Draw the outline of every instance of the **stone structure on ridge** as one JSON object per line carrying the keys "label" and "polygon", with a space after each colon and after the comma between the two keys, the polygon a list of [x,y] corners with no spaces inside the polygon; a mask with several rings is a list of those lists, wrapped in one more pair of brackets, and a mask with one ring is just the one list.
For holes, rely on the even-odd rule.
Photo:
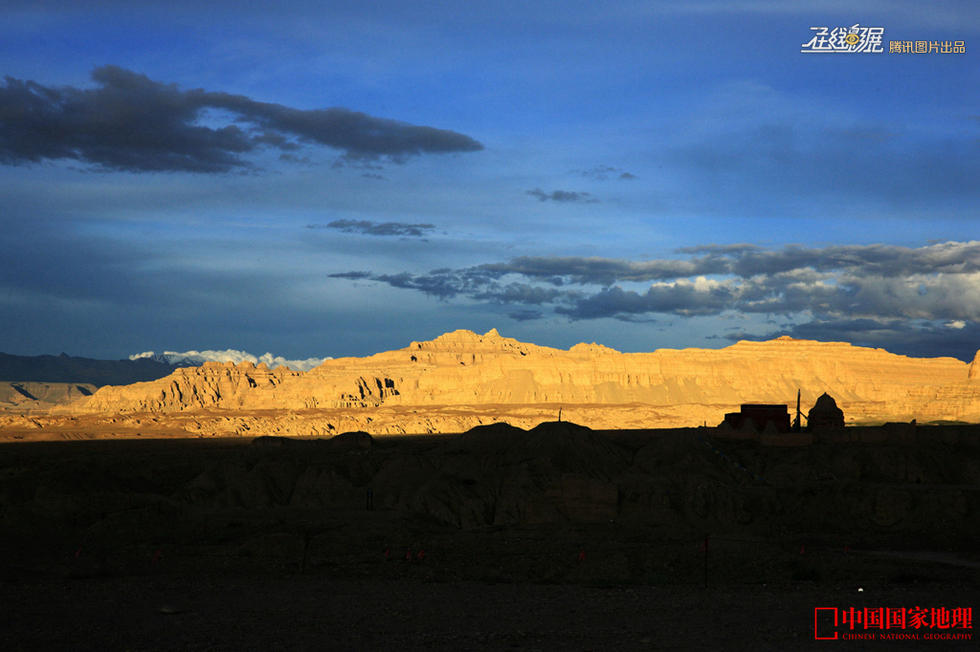
{"label": "stone structure on ridge", "polygon": [[808,414],[808,426],[810,430],[817,430],[840,429],[844,429],[844,416],[843,412],[837,405],[835,400],[828,393],[823,393],[817,400],[815,404]]}

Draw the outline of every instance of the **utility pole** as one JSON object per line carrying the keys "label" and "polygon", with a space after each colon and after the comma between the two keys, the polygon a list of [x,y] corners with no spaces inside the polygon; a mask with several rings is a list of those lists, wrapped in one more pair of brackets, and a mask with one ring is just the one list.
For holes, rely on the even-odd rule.
{"label": "utility pole", "polygon": [[801,432],[801,391],[798,387],[797,403],[796,410],[796,416],[793,425],[793,432]]}

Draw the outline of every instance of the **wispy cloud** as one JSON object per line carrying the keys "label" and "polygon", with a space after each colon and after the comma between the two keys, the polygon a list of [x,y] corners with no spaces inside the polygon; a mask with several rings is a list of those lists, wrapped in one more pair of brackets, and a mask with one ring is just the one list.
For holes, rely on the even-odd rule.
{"label": "wispy cloud", "polygon": [[[299,160],[295,152],[307,143],[339,150],[347,159],[405,161],[408,157],[428,153],[467,152],[482,150],[482,145],[471,137],[456,132],[381,118],[340,107],[306,110],[257,101],[241,95],[195,89],[185,90],[116,66],[105,65],[91,72],[97,88],[49,87],[34,81],[6,77],[0,92],[0,162],[11,164],[63,159],[82,161],[107,170],[146,171],[181,171],[213,173],[254,167],[244,156],[265,148],[279,150],[287,160]],[[224,119],[214,112],[224,112],[232,117]]]}
{"label": "wispy cloud", "polygon": [[637,176],[621,168],[607,165],[601,165],[591,168],[571,171],[574,173],[593,180],[604,181],[611,179],[630,180],[636,179]]}
{"label": "wispy cloud", "polygon": [[435,229],[434,225],[425,223],[376,222],[365,220],[356,220],[340,219],[324,224],[308,224],[306,228],[311,229],[333,229],[348,233],[358,233],[366,235],[377,236],[423,237]]}
{"label": "wispy cloud", "polygon": [[599,202],[589,192],[583,192],[563,190],[555,190],[550,192],[546,192],[539,188],[526,191],[527,194],[543,202],[548,201],[563,203],[572,203],[576,202],[585,203],[595,203]]}

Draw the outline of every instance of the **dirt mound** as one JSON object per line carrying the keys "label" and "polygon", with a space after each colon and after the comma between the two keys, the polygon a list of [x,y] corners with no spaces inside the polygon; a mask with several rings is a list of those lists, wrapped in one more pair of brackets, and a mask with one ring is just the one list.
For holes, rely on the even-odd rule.
{"label": "dirt mound", "polygon": [[362,431],[348,432],[342,433],[333,437],[328,440],[329,444],[335,449],[340,450],[366,450],[372,447],[374,441],[370,434]]}
{"label": "dirt mound", "polygon": [[450,446],[450,450],[469,453],[498,453],[518,444],[527,437],[527,431],[502,422],[474,427],[461,435]]}
{"label": "dirt mound", "polygon": [[630,457],[627,451],[585,427],[566,422],[543,423],[528,432],[502,423],[471,429],[448,445],[444,451],[428,457],[394,461],[384,466],[374,482],[379,494],[384,494],[389,503],[423,513],[463,528],[493,525],[563,522],[594,522],[615,518],[618,510],[618,490],[612,479],[628,466]]}
{"label": "dirt mound", "polygon": [[511,459],[531,459],[540,465],[545,465],[555,472],[566,473],[575,473],[608,480],[624,469],[630,458],[626,451],[606,438],[585,427],[569,422],[545,422],[533,428],[521,446],[511,451]]}

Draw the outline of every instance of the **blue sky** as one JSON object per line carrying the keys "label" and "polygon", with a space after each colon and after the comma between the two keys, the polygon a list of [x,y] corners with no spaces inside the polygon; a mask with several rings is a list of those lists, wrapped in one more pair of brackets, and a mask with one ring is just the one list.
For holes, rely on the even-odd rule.
{"label": "blue sky", "polygon": [[[463,327],[561,347],[592,340],[627,352],[689,346],[720,347],[742,338],[793,336],[879,346],[902,354],[971,357],[980,345],[980,109],[978,105],[980,9],[975,2],[543,2],[394,2],[194,3],[178,0],[165,3],[95,2],[75,11],[55,2],[14,2],[0,25],[0,230],[0,351],[22,354],[58,353],[116,358],[147,350],[239,349],[294,358],[370,354]],[[883,53],[801,54],[813,26],[850,26],[884,27]],[[890,40],[965,41],[964,54],[889,54]]]}

